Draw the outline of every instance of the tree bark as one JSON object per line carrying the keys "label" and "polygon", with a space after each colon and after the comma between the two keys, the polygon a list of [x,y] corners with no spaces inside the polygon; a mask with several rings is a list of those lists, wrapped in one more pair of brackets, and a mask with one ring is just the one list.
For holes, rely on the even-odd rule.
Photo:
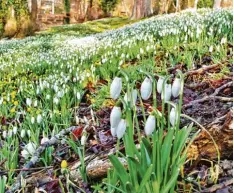
{"label": "tree bark", "polygon": [[37,0],[31,0],[31,19],[33,23],[36,23],[37,15],[37,10],[38,12],[37,5]]}
{"label": "tree bark", "polygon": [[135,0],[134,2],[134,6],[133,6],[131,19],[140,19],[144,17],[150,16],[152,13],[152,11],[151,0]]}
{"label": "tree bark", "polygon": [[220,8],[221,6],[221,0],[214,0],[214,3],[213,8]]}

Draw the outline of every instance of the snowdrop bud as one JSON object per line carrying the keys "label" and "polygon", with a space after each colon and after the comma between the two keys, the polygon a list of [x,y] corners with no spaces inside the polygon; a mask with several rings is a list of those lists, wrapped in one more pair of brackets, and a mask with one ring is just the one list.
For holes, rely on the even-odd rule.
{"label": "snowdrop bud", "polygon": [[120,139],[122,138],[126,130],[126,126],[127,126],[126,120],[122,119],[121,120],[118,125],[116,132],[117,138]]}
{"label": "snowdrop bud", "polygon": [[146,135],[151,135],[155,129],[156,127],[156,123],[155,116],[151,115],[149,115],[146,121],[145,127],[144,130]]}
{"label": "snowdrop bud", "polygon": [[211,45],[209,48],[209,52],[211,52],[212,54],[213,50],[213,46]]}
{"label": "snowdrop bud", "polygon": [[26,104],[29,106],[31,106],[32,102],[33,101],[29,98],[26,99]]}
{"label": "snowdrop bud", "polygon": [[163,77],[159,77],[157,84],[157,92],[160,93],[162,92],[163,83],[165,78]]}
{"label": "snowdrop bud", "polygon": [[44,136],[41,140],[41,145],[49,141],[49,139],[48,138]]}
{"label": "snowdrop bud", "polygon": [[120,107],[115,106],[115,108],[114,106],[111,112],[110,119],[111,130],[112,136],[116,136],[116,130],[121,119],[121,113],[122,115]]}
{"label": "snowdrop bud", "polygon": [[37,100],[35,100],[34,103],[34,107],[37,107]]}
{"label": "snowdrop bud", "polygon": [[180,78],[175,78],[175,79],[172,86],[172,94],[174,97],[178,97],[180,93],[181,87],[181,82]]}
{"label": "snowdrop bud", "polygon": [[13,133],[16,134],[18,129],[17,128],[15,125],[13,128]]}
{"label": "snowdrop bud", "polygon": [[78,101],[79,100],[81,99],[81,96],[79,92],[77,92],[76,96]]}
{"label": "snowdrop bud", "polygon": [[33,117],[31,117],[31,123],[34,124],[35,122],[35,118]]}
{"label": "snowdrop bud", "polygon": [[37,115],[37,123],[40,124],[42,120],[42,116],[40,115],[41,114]]}
{"label": "snowdrop bud", "polygon": [[3,138],[6,138],[7,136],[7,131],[4,130],[2,134]]}
{"label": "snowdrop bud", "polygon": [[21,152],[22,158],[23,156],[26,160],[27,158],[28,160],[29,156],[32,156],[36,150],[36,146],[33,142],[29,142],[24,148],[23,152],[22,150]]}
{"label": "snowdrop bud", "polygon": [[111,84],[110,89],[110,94],[112,99],[116,100],[119,96],[121,92],[122,86],[122,79],[117,77],[116,76]]}
{"label": "snowdrop bud", "polygon": [[77,116],[75,116],[75,119],[76,125],[79,125],[79,117]]}
{"label": "snowdrop bud", "polygon": [[145,100],[149,99],[150,96],[152,92],[152,82],[150,78],[146,77],[143,82],[141,86],[140,92],[141,90],[141,96],[143,100]]}
{"label": "snowdrop bud", "polygon": [[176,112],[175,108],[172,108],[170,114],[170,122],[172,126],[174,126],[176,122]]}
{"label": "snowdrop bud", "polygon": [[21,132],[20,136],[21,134],[21,138],[24,138],[25,137],[25,133],[26,133],[24,129],[22,129]]}
{"label": "snowdrop bud", "polygon": [[13,132],[10,128],[10,130],[8,130],[8,137],[12,137]]}
{"label": "snowdrop bud", "polygon": [[172,91],[171,84],[165,84],[164,93],[161,94],[162,101],[163,100],[165,100],[165,102],[169,101],[171,98],[171,93]]}
{"label": "snowdrop bud", "polygon": [[84,132],[81,138],[81,145],[84,146],[86,142],[87,137],[85,136],[87,135],[86,132]]}

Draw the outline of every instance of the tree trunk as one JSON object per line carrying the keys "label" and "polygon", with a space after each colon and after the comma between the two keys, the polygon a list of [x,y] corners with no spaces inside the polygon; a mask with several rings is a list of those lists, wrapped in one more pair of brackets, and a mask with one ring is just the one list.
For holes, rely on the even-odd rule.
{"label": "tree trunk", "polygon": [[198,0],[195,0],[194,4],[194,8],[197,9]]}
{"label": "tree trunk", "polygon": [[134,2],[134,6],[133,6],[131,19],[140,19],[144,17],[150,16],[152,13],[151,0],[135,0]]}
{"label": "tree trunk", "polygon": [[[176,0],[176,12],[180,11],[180,1],[178,0]],[[196,1],[198,0],[194,0]]]}
{"label": "tree trunk", "polygon": [[37,7],[37,0],[31,0],[31,19],[33,23],[36,23],[37,15],[37,10],[38,12]]}
{"label": "tree trunk", "polygon": [[220,8],[221,6],[221,0],[214,0],[214,3],[213,8]]}

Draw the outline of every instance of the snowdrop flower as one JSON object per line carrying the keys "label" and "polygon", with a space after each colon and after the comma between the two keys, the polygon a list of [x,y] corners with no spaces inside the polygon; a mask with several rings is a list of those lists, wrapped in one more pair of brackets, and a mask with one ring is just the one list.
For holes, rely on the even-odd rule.
{"label": "snowdrop flower", "polygon": [[152,134],[156,127],[156,123],[155,116],[151,115],[149,115],[146,121],[145,128],[144,129],[145,133],[147,136]]}
{"label": "snowdrop flower", "polygon": [[50,99],[50,95],[48,93],[46,96],[47,101],[48,100]]}
{"label": "snowdrop flower", "polygon": [[79,121],[80,121],[78,116],[75,116],[75,119],[76,125],[79,125]]}
{"label": "snowdrop flower", "polygon": [[26,133],[24,129],[22,129],[21,132],[20,136],[22,137],[20,138],[24,138],[25,137],[25,133]]}
{"label": "snowdrop flower", "polygon": [[13,132],[10,128],[10,130],[8,130],[8,137],[12,137]]}
{"label": "snowdrop flower", "polygon": [[120,107],[115,106],[115,108],[114,106],[111,112],[110,118],[111,132],[112,136],[116,136],[116,130],[121,119],[121,115],[122,115]]}
{"label": "snowdrop flower", "polygon": [[116,132],[117,138],[120,139],[122,138],[126,130],[126,126],[127,126],[126,120],[122,119],[121,120],[118,125]]}
{"label": "snowdrop flower", "polygon": [[3,102],[3,97],[1,97],[0,100],[0,106]]}
{"label": "snowdrop flower", "polygon": [[35,122],[35,118],[33,117],[31,117],[31,123],[34,124]]}
{"label": "snowdrop flower", "polygon": [[180,93],[181,87],[181,82],[180,78],[175,78],[175,79],[172,86],[172,94],[174,97],[178,97]]}
{"label": "snowdrop flower", "polygon": [[117,77],[116,76],[111,84],[110,89],[110,94],[112,99],[116,100],[119,96],[121,92],[122,86],[122,79]]}
{"label": "snowdrop flower", "polygon": [[152,82],[150,78],[146,77],[143,82],[141,86],[140,92],[141,90],[141,96],[143,100],[145,100],[149,99],[150,96],[152,92]]}
{"label": "snowdrop flower", "polygon": [[159,93],[163,92],[162,91],[163,84],[165,77],[159,77],[157,84],[157,92]]}
{"label": "snowdrop flower", "polygon": [[212,53],[213,52],[213,48],[212,44],[209,48],[209,52]]}
{"label": "snowdrop flower", "polygon": [[162,100],[165,100],[165,102],[169,101],[171,98],[172,89],[171,84],[165,84],[164,90],[164,94],[163,91],[161,95]]}
{"label": "snowdrop flower", "polygon": [[79,100],[81,99],[81,95],[78,91],[76,95],[78,101]]}
{"label": "snowdrop flower", "polygon": [[4,130],[2,134],[3,138],[6,138],[7,136],[7,131]]}
{"label": "snowdrop flower", "polygon": [[13,128],[13,133],[16,134],[18,129],[17,128],[15,125]]}
{"label": "snowdrop flower", "polygon": [[33,101],[29,98],[26,99],[26,104],[29,106],[31,106],[32,102]]}
{"label": "snowdrop flower", "polygon": [[49,140],[46,136],[43,136],[42,140],[41,138],[41,145],[49,141]]}
{"label": "snowdrop flower", "polygon": [[129,98],[127,95],[127,93],[125,93],[124,99],[127,104],[129,100],[130,102],[132,99],[131,106],[132,108],[134,104],[135,105],[137,98],[137,91],[135,88],[132,92],[132,98]]}
{"label": "snowdrop flower", "polygon": [[82,135],[81,140],[81,145],[84,146],[86,142],[87,138],[87,133],[85,131]]}
{"label": "snowdrop flower", "polygon": [[172,108],[170,114],[170,122],[172,126],[175,126],[176,120],[176,113],[177,113],[175,109],[176,108]]}
{"label": "snowdrop flower", "polygon": [[38,104],[36,99],[34,102],[34,107],[37,107],[37,103]]}
{"label": "snowdrop flower", "polygon": [[27,159],[34,154],[36,150],[36,146],[33,142],[29,142],[24,148],[25,149],[21,151],[22,158],[23,156],[26,160]]}
{"label": "snowdrop flower", "polygon": [[221,40],[221,44],[225,44],[227,42],[227,38],[225,37],[224,36]]}
{"label": "snowdrop flower", "polygon": [[37,123],[40,124],[42,120],[42,118],[41,114],[38,114],[37,117]]}
{"label": "snowdrop flower", "polygon": [[53,102],[53,103],[57,105],[59,103],[59,99],[56,97],[54,97]]}

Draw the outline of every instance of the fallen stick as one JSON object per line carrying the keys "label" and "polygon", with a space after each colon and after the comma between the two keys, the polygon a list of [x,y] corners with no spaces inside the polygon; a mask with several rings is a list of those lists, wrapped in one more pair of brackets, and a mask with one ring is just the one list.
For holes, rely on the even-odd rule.
{"label": "fallen stick", "polygon": [[183,108],[187,108],[193,106],[195,104],[203,102],[211,99],[223,101],[228,102],[232,102],[233,100],[232,98],[217,96],[218,95],[220,91],[224,89],[232,86],[233,84],[232,80],[231,82],[229,82],[216,89],[214,93],[208,96],[203,97],[202,99],[198,99],[190,102],[190,103],[183,105]]}
{"label": "fallen stick", "polygon": [[210,66],[204,66],[196,70],[192,70],[187,72],[184,74],[185,76],[199,74],[205,73],[205,72],[215,68],[219,66],[220,66],[219,62],[218,64],[208,65]]}
{"label": "fallen stick", "polygon": [[203,193],[210,193],[215,192],[215,191],[226,187],[232,184],[233,184],[233,179],[230,179],[222,183],[218,184],[215,185],[200,192]]}
{"label": "fallen stick", "polygon": [[22,170],[17,177],[16,181],[6,193],[13,193],[17,190],[21,188],[21,179],[25,177],[28,173],[29,170],[26,170],[30,168],[38,162],[40,158],[40,155],[47,147],[55,145],[59,143],[60,142],[60,138],[70,133],[77,128],[77,126],[74,126],[64,129],[57,134],[52,137],[51,138],[49,141],[42,144],[38,147],[32,157],[28,163],[26,163],[22,169]]}

